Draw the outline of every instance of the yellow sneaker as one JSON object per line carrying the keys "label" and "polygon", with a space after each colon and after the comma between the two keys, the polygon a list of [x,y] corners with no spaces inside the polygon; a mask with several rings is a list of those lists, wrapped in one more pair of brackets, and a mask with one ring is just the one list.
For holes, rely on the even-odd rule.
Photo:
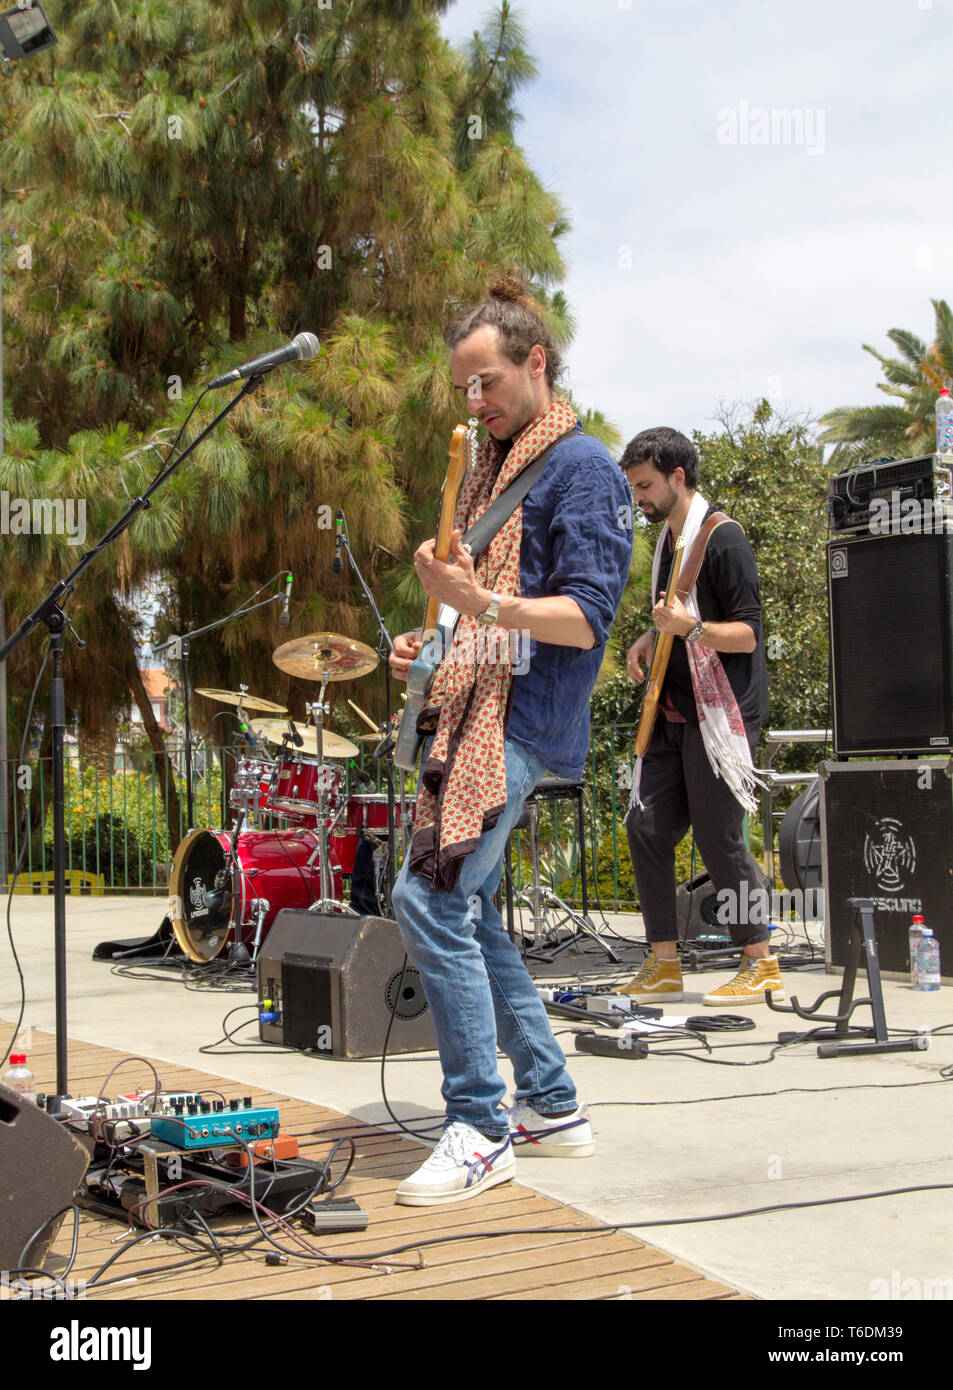
{"label": "yellow sneaker", "polygon": [[638,974],[617,992],[633,998],[638,1002],[677,1002],[683,999],[681,963],[677,960],[658,960],[650,953]]}
{"label": "yellow sneaker", "polygon": [[785,997],[777,957],[756,958],[747,956],[735,977],[724,985],[704,995],[702,1001],[705,1005],[721,1007],[764,1003],[765,991],[770,991],[774,1000],[783,1001]]}

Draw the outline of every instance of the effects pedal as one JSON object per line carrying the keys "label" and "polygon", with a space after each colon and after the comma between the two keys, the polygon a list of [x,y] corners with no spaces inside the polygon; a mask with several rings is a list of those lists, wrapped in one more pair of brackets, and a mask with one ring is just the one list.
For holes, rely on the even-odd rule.
{"label": "effects pedal", "polygon": [[225,1102],[220,1100],[195,1102],[194,1098],[183,1103],[174,1103],[170,1114],[153,1114],[151,1124],[152,1137],[182,1149],[221,1147],[242,1142],[250,1144],[258,1140],[276,1140],[279,1134],[279,1111],[273,1107],[253,1107],[250,1096],[241,1101],[235,1099]]}

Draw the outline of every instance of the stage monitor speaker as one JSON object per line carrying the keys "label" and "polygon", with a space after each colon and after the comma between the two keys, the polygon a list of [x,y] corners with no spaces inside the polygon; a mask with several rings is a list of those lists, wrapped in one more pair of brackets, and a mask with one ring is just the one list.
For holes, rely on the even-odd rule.
{"label": "stage monitor speaker", "polygon": [[[80,1139],[34,1104],[0,1084],[0,1270],[9,1271],[23,1264],[40,1269],[64,1216],[49,1220],[59,1211],[70,1206],[83,1179],[91,1156]],[[50,1223],[26,1253],[25,1245],[46,1221]]]}
{"label": "stage monitor speaker", "polygon": [[380,1057],[393,1012],[387,1055],[433,1049],[435,1045],[431,1016],[417,971],[408,963],[401,979],[405,952],[396,922],[378,917],[356,917],[285,909],[278,914],[258,957],[259,1012],[278,1014],[274,1022],[260,1022],[260,1037],[267,1042],[278,1043],[339,1058]]}
{"label": "stage monitor speaker", "polygon": [[913,914],[922,914],[940,944],[941,968],[948,977],[953,961],[953,786],[950,760],[928,759],[822,764],[819,768],[822,861],[826,933],[826,957],[829,967],[845,966],[852,914],[847,900],[854,897],[872,900],[880,970],[884,977],[909,980],[908,934]]}
{"label": "stage monitor speaker", "polygon": [[839,756],[933,752],[953,748],[953,536],[945,533],[871,535],[867,532],[827,542],[827,567],[833,683],[834,750]]}

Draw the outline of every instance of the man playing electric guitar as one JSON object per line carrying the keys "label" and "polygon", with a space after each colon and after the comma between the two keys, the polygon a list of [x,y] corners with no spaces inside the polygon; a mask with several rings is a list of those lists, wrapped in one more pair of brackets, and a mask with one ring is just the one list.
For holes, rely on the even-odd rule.
{"label": "man playing electric guitar", "polygon": [[[391,898],[409,958],[420,973],[431,1011],[443,1070],[447,1125],[434,1154],[398,1188],[397,1201],[414,1206],[461,1201],[514,1176],[514,1145],[533,1155],[584,1156],[593,1150],[592,1132],[536,989],[491,900],[500,882],[505,844],[528,796],[547,770],[565,779],[581,777],[589,742],[589,700],[631,560],[630,498],[619,471],[600,442],[583,434],[568,401],[553,390],[560,363],[556,346],[519,282],[508,279],[494,285],[487,299],[458,318],[446,329],[454,387],[488,432],[458,496],[449,564],[435,559],[433,540],[415,552],[415,570],[427,594],[459,612],[453,649],[438,670],[420,726],[434,731],[424,754],[413,839]],[[460,537],[516,476],[548,449],[543,473],[482,553],[471,558]],[[419,632],[396,638],[390,665],[402,680],[421,647]],[[517,674],[502,656],[512,630],[531,638],[528,666]],[[514,1064],[515,1105],[502,1108],[506,1087],[497,1069],[498,1044]]]}
{"label": "man playing electric guitar", "polygon": [[[624,992],[642,1002],[678,1002],[683,996],[681,967],[677,957],[675,848],[690,827],[718,898],[720,918],[743,953],[741,968],[734,979],[702,996],[704,1004],[731,1012],[735,1006],[763,1002],[765,990],[784,999],[777,959],[770,954],[766,926],[769,904],[761,890],[764,880],[745,845],[742,831],[744,811],[755,809],[752,751],[769,708],[757,566],[749,543],[739,525],[711,508],[697,490],[697,457],[691,441],[671,428],[645,430],[629,443],[620,461],[636,502],[649,522],[667,521],[657,545],[653,568],[653,619],[657,630],[674,638],[652,740],[637,764],[626,827],[650,955]],[[671,560],[673,542],[682,537],[684,558],[676,595],[692,568],[692,550],[709,519],[712,526],[696,578],[685,598],[661,601],[660,588]],[[627,670],[636,685],[645,681],[644,663],[650,662],[657,637],[654,630],[642,635],[628,653]]]}

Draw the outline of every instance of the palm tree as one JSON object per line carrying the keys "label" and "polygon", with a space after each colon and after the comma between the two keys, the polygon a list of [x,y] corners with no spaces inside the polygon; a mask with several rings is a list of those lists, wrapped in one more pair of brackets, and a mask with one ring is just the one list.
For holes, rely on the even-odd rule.
{"label": "palm tree", "polygon": [[935,402],[938,391],[953,384],[953,314],[945,300],[933,300],[936,329],[934,341],[928,346],[914,334],[902,329],[892,329],[886,334],[901,355],[894,357],[885,356],[869,345],[863,347],[880,361],[887,382],[879,382],[878,389],[888,396],[898,398],[903,404],[837,408],[821,418],[820,424],[827,427],[819,437],[821,443],[836,445],[828,461],[832,467],[844,468],[878,455],[905,458],[933,452],[935,445]]}

